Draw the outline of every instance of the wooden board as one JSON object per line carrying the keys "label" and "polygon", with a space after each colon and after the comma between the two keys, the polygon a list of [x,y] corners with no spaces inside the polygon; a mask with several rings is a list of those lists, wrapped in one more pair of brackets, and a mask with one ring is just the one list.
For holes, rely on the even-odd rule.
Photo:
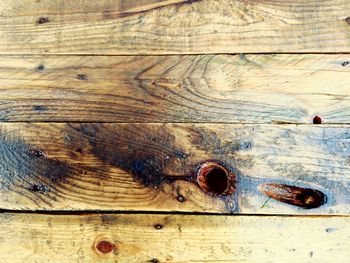
{"label": "wooden board", "polygon": [[311,123],[314,116],[319,115],[324,123],[350,123],[350,89],[350,55],[296,55],[281,54],[277,55],[221,55],[187,56],[20,56],[2,56],[0,60],[0,117],[2,121],[48,121],[121,122],[208,122],[251,123]]}
{"label": "wooden board", "polygon": [[[185,211],[235,213],[274,214],[349,214],[350,210],[350,158],[350,136],[349,127],[330,126],[286,125],[240,125],[218,124],[120,124],[10,123],[0,125],[0,188],[1,194],[0,205],[1,209],[27,210],[104,210]],[[215,160],[235,175],[233,186],[236,191],[224,196],[207,192],[203,186],[199,187],[196,177],[203,162]],[[326,203],[314,209],[304,209],[295,196],[281,196],[281,191],[290,191],[306,200],[311,191],[302,192],[298,189],[267,185],[268,183],[293,186],[317,190],[323,193]]]}
{"label": "wooden board", "polygon": [[225,0],[144,0],[138,1],[122,0],[84,1],[44,0],[38,1],[24,0],[3,1],[0,5],[0,54],[7,54],[121,54],[183,54],[263,52],[350,52],[350,20],[349,16],[350,4],[348,0],[329,1],[325,0],[309,1],[251,1],[241,0],[237,1]]}
{"label": "wooden board", "polygon": [[146,215],[142,214],[134,215],[48,215],[26,214],[0,214],[0,239],[1,263],[14,263],[25,262],[32,263],[61,262],[150,262],[249,262],[272,263],[294,263],[347,262],[350,255],[350,217],[302,217],[208,216],[172,215]]}

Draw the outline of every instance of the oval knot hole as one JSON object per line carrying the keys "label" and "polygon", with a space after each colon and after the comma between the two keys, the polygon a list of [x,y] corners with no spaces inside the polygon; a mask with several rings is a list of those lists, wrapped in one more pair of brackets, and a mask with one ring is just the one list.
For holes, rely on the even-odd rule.
{"label": "oval knot hole", "polygon": [[213,195],[227,195],[231,194],[235,191],[235,187],[236,175],[229,171],[227,168],[220,164],[215,162],[208,162],[201,164],[197,172],[197,182],[200,187],[206,192]]}

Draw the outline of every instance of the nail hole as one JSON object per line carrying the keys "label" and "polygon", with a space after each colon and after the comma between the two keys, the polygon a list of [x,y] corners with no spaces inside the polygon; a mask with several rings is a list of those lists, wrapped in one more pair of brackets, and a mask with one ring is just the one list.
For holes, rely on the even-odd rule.
{"label": "nail hole", "polygon": [[87,80],[87,75],[85,74],[78,74],[77,77],[77,79],[82,80]]}
{"label": "nail hole", "polygon": [[30,153],[36,157],[41,157],[45,154],[40,150],[37,150],[33,149],[29,151],[32,152]]}
{"label": "nail hole", "polygon": [[197,172],[197,182],[200,187],[205,191],[210,194],[217,195],[229,195],[235,191],[235,183],[236,175],[232,173],[222,165],[218,163],[214,162],[206,162],[201,165]]}
{"label": "nail hole", "polygon": [[317,116],[314,116],[313,120],[313,124],[321,124],[322,122],[322,120],[320,116],[316,115]]}
{"label": "nail hole", "polygon": [[185,197],[182,195],[178,195],[177,198],[178,201],[182,203],[183,202],[185,201]]}
{"label": "nail hole", "polygon": [[36,68],[40,71],[41,71],[45,69],[44,65],[40,65]]}
{"label": "nail hole", "polygon": [[160,261],[158,259],[154,258],[148,261],[151,263],[160,263]]}
{"label": "nail hole", "polygon": [[111,242],[106,240],[101,240],[103,241],[99,241],[96,245],[96,249],[99,250],[97,251],[103,254],[107,254],[114,253],[114,252],[116,249],[116,248],[115,244]]}
{"label": "nail hole", "polygon": [[47,186],[39,184],[35,184],[33,185],[28,189],[33,192],[38,192],[45,193],[49,191],[49,188]]}
{"label": "nail hole", "polygon": [[84,151],[80,148],[77,148],[76,151],[78,153],[82,153]]}
{"label": "nail hole", "polygon": [[42,105],[34,105],[33,108],[33,110],[38,111],[44,111],[45,109],[46,108]]}
{"label": "nail hole", "polygon": [[50,20],[46,17],[40,17],[37,21],[38,24],[42,24],[50,22],[48,21]]}
{"label": "nail hole", "polygon": [[350,17],[348,17],[344,20],[350,25]]}
{"label": "nail hole", "polygon": [[349,61],[345,61],[341,64],[344,68],[345,67],[350,64],[350,62]]}
{"label": "nail hole", "polygon": [[164,226],[160,224],[156,224],[155,226],[154,224],[154,228],[158,230],[162,229],[163,227]]}

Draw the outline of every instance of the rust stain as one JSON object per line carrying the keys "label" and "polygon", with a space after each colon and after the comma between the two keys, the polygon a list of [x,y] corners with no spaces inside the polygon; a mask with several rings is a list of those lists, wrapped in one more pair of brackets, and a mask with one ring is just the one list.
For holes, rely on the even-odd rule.
{"label": "rust stain", "polygon": [[267,184],[262,184],[258,186],[259,191],[264,194],[271,198],[281,202],[307,209],[317,208],[323,205],[327,202],[327,198],[325,194],[318,190],[309,188],[304,188],[285,184],[269,183],[265,183]]}
{"label": "rust stain", "polygon": [[[188,156],[183,150],[175,146],[175,137],[165,126],[155,127],[143,127],[141,130],[139,125],[120,125],[115,129],[110,126],[106,126],[102,124],[83,124],[79,125],[71,125],[70,129],[65,129],[70,139],[68,146],[73,148],[82,145],[91,149],[92,153],[103,162],[107,164],[112,165],[132,174],[134,180],[139,182],[144,185],[158,189],[163,183],[171,183],[177,180],[192,180],[192,175],[176,176],[172,176],[163,171],[172,163],[186,160]],[[88,146],[82,141],[82,137],[87,139]],[[77,145],[72,144],[76,141]]]}

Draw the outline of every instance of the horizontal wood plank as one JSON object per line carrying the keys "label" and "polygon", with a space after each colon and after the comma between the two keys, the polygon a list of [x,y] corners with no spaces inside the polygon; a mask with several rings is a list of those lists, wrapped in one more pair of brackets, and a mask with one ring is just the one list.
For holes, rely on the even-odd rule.
{"label": "horizontal wood plank", "polygon": [[349,249],[350,243],[350,219],[346,217],[301,217],[207,216],[171,215],[146,215],[142,214],[118,215],[109,214],[105,215],[47,215],[25,214],[0,214],[0,239],[1,263],[16,263],[24,262],[33,263],[62,262],[174,262],[222,262],[299,263],[346,262],[350,255]]}
{"label": "horizontal wood plank", "polygon": [[5,123],[0,125],[0,208],[20,210],[105,210],[172,211],[271,214],[350,214],[350,136],[349,127],[330,126],[284,125],[180,124],[138,124],[20,123]]}
{"label": "horizontal wood plank", "polygon": [[208,122],[251,123],[312,123],[314,115],[320,115],[322,123],[350,123],[350,109],[349,105],[350,91],[350,55],[292,55],[288,54],[270,55],[243,55],[148,56],[2,56],[0,60],[0,117],[2,121],[111,122]]}
{"label": "horizontal wood plank", "polygon": [[144,0],[138,1],[122,0],[84,1],[44,0],[38,1],[24,0],[3,1],[0,5],[0,54],[158,54],[238,53],[251,52],[350,52],[350,20],[349,16],[350,4],[348,0],[329,1],[325,0],[309,1],[281,1],[181,0]]}

